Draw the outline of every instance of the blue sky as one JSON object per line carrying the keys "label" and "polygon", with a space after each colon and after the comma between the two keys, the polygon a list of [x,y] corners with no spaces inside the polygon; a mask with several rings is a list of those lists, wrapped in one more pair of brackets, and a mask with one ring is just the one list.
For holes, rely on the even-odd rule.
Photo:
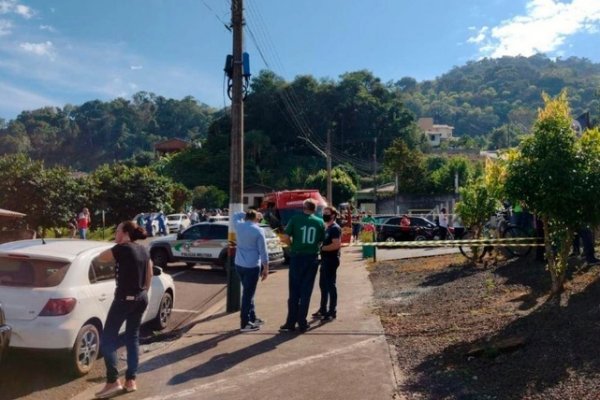
{"label": "blue sky", "polygon": [[[338,78],[341,73],[366,68],[385,81],[411,76],[419,80],[431,79],[470,60],[507,55],[530,55],[540,51],[552,57],[580,56],[600,63],[600,0],[325,0],[245,0],[245,14],[248,28],[245,32],[245,49],[250,53],[253,73],[266,67],[258,52],[257,43],[272,70],[289,80],[300,74],[310,74],[318,78]],[[179,98],[189,95],[218,109],[229,103],[223,92],[223,69],[225,55],[231,51],[231,33],[223,26],[230,21],[230,0],[0,0],[0,118],[12,119],[22,110],[51,105],[79,104],[92,99],[109,100],[120,96],[128,98],[135,92],[144,90],[168,97]]]}

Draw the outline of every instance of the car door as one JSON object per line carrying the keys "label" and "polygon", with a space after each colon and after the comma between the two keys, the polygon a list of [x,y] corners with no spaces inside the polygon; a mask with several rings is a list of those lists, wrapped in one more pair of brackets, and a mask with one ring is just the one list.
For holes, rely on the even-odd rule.
{"label": "car door", "polygon": [[397,241],[402,240],[402,234],[400,230],[400,217],[394,217],[387,220],[382,228],[384,233],[383,237],[393,237]]}
{"label": "car door", "polygon": [[219,224],[212,224],[208,233],[207,241],[204,244],[206,252],[210,254],[209,258],[214,259],[218,259],[223,249],[227,247],[228,243],[227,236],[228,238],[228,226]]}
{"label": "car door", "polygon": [[104,325],[109,310],[113,300],[116,286],[115,277],[115,271],[116,265],[115,261],[101,262],[96,256],[90,263],[88,275],[90,282],[91,299],[98,314]]}
{"label": "car door", "polygon": [[210,258],[210,253],[205,251],[205,243],[208,239],[209,236],[210,224],[201,224],[193,226],[182,233],[180,239],[172,246],[173,256],[176,257],[192,259],[197,258]]}

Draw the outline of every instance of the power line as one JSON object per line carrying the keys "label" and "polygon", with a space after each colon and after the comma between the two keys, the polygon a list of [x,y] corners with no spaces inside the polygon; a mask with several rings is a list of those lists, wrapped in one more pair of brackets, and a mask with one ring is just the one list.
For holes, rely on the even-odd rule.
{"label": "power line", "polygon": [[[291,84],[279,91],[279,92],[289,117],[293,124],[299,131],[302,135],[303,139],[315,147],[325,147],[325,144],[321,138],[313,132],[304,115],[300,110],[306,110],[301,105],[297,95]],[[273,70],[262,48],[260,34],[264,37],[265,48],[270,48],[275,56],[275,62],[279,64],[282,70],[284,69],[278,54],[266,30],[264,22],[260,13],[254,6],[253,2],[250,1],[248,11],[257,22],[257,34],[255,34],[249,23],[245,24],[253,42],[258,51],[261,58],[268,69]],[[371,170],[370,162],[337,151],[331,148],[331,152],[332,158],[339,162],[352,164],[356,169],[362,172],[366,172]]]}

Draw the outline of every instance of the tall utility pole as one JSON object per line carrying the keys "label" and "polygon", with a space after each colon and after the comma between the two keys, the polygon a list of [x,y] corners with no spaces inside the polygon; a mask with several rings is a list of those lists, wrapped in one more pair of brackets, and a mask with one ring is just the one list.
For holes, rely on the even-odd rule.
{"label": "tall utility pole", "polygon": [[327,129],[327,145],[326,150],[327,172],[327,199],[329,204],[333,207],[332,188],[332,168],[331,145],[331,129]]}
{"label": "tall utility pole", "polygon": [[[231,137],[230,174],[230,193],[229,214],[232,216],[243,209],[242,201],[243,183],[243,135],[244,131],[243,120],[243,84],[242,69],[243,61],[242,57],[243,31],[243,0],[231,0],[231,7],[232,16],[233,48],[232,98],[231,115],[232,124]],[[227,312],[235,312],[240,310],[241,298],[240,294],[241,288],[239,278],[234,269],[235,246],[236,241],[233,220],[230,217],[228,238],[229,242],[228,255]]]}

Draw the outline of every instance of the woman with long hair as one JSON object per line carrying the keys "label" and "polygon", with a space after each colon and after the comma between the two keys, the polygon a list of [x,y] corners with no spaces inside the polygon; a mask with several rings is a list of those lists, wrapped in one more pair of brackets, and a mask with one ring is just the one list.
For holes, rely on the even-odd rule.
{"label": "woman with long hair", "polygon": [[[148,305],[148,292],[150,288],[152,276],[152,262],[147,248],[135,242],[147,237],[146,232],[133,221],[125,221],[118,225],[115,239],[116,245],[105,251],[99,257],[100,262],[115,262],[116,287],[114,299],[108,314],[102,338],[102,350],[107,371],[106,383],[102,390],[96,394],[96,398],[109,398],[123,391],[130,392],[137,390],[135,379],[139,362],[139,334],[142,316]],[[118,361],[117,354],[119,329],[126,321],[125,339],[127,354],[127,363],[126,380],[123,385],[118,378]]]}

